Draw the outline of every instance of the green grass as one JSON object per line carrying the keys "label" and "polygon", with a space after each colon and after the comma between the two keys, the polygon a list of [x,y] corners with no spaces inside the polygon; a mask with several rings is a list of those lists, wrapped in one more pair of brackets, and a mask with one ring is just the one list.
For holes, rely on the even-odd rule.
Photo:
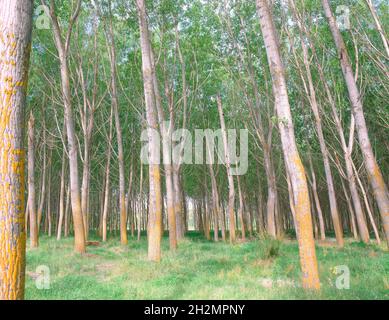
{"label": "green grass", "polygon": [[[88,247],[87,254],[83,256],[73,253],[73,239],[69,238],[58,241],[52,238],[41,237],[39,248],[34,250],[28,249],[27,262],[26,299],[389,299],[389,253],[376,245],[365,245],[361,243],[349,241],[343,249],[332,247],[317,246],[317,252],[322,290],[318,293],[307,292],[300,288],[300,274],[297,242],[288,240],[281,242],[265,239],[232,245],[206,241],[198,233],[192,233],[181,243],[176,253],[168,252],[168,238],[163,238],[163,260],[158,264],[147,261],[147,243],[145,237],[139,242],[130,239],[128,246],[122,247],[116,237],[97,247]],[[336,290],[335,283],[337,276],[334,272],[334,267],[345,264],[350,270],[350,290]],[[41,265],[49,266],[50,272],[50,289],[40,290],[35,287],[36,268]]]}

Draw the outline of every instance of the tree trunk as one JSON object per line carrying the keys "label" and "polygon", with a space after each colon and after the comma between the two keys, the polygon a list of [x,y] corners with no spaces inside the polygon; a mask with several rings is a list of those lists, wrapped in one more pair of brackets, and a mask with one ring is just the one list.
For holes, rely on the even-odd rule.
{"label": "tree trunk", "polygon": [[161,258],[161,244],[162,222],[162,196],[159,159],[159,142],[153,131],[158,129],[155,111],[155,102],[152,71],[153,65],[151,57],[151,46],[146,15],[146,10],[144,0],[137,0],[137,6],[139,18],[142,58],[142,66],[144,85],[144,91],[146,106],[146,115],[148,126],[149,160],[149,203],[148,234],[148,258],[153,261],[159,262]]}
{"label": "tree trunk", "polygon": [[181,240],[184,238],[185,234],[185,227],[184,214],[182,206],[183,201],[182,199],[181,186],[180,179],[179,166],[175,165],[173,165],[173,179],[175,195],[175,200],[174,198],[175,205],[176,227],[177,231],[176,234],[177,240]]}
{"label": "tree trunk", "polygon": [[246,232],[244,214],[244,201],[242,192],[241,187],[240,179],[238,175],[237,178],[238,185],[239,203],[239,216],[241,227],[241,234],[242,241],[246,241]]}
{"label": "tree trunk", "polygon": [[110,188],[110,166],[112,149],[113,121],[113,110],[111,107],[111,112],[109,122],[110,120],[109,129],[108,145],[107,154],[107,159],[105,173],[105,182],[104,201],[102,219],[102,241],[106,243],[107,237],[107,220],[109,204],[110,198],[109,200]]}
{"label": "tree trunk", "polygon": [[112,20],[109,20],[106,36],[109,47],[109,52],[111,72],[111,83],[112,105],[115,121],[116,134],[117,140],[118,154],[119,176],[119,199],[120,221],[120,237],[122,245],[128,245],[127,232],[127,216],[125,196],[125,178],[124,157],[123,146],[122,131],[120,122],[118,98],[117,81],[116,56],[116,52],[114,36],[112,24]]}
{"label": "tree trunk", "polygon": [[[212,163],[210,163],[209,166],[209,171],[211,180],[212,196],[212,208],[214,220],[214,240],[216,243],[219,239],[219,227],[220,207],[219,193],[218,191],[216,178]],[[207,152],[208,152],[210,158],[211,160],[211,151],[208,143],[206,143]],[[223,229],[223,223],[222,225],[222,231]],[[222,240],[225,241],[225,238]]]}
{"label": "tree trunk", "polygon": [[222,137],[224,146],[224,153],[225,163],[227,171],[229,195],[228,198],[228,209],[230,224],[230,242],[232,243],[236,241],[235,218],[234,208],[235,200],[235,195],[234,180],[231,171],[231,167],[227,135],[222,104],[221,98],[218,94],[217,99],[217,103],[222,133]]}
{"label": "tree trunk", "polygon": [[69,69],[68,64],[68,60],[69,42],[73,26],[79,14],[81,4],[81,0],[77,0],[76,8],[69,23],[68,29],[66,37],[66,42],[64,43],[57,17],[56,15],[54,1],[51,2],[50,9],[50,14],[53,24],[53,31],[55,42],[59,57],[60,63],[61,84],[64,106],[68,146],[69,165],[70,177],[70,187],[71,203],[73,218],[75,243],[74,244],[74,250],[79,253],[85,253],[86,249],[83,216],[81,204],[80,190],[78,168],[78,157],[77,140],[75,130],[75,126],[72,107]]}
{"label": "tree trunk", "polygon": [[266,211],[267,227],[267,231],[268,235],[274,238],[277,236],[276,231],[275,215],[276,213],[276,192],[277,194],[275,175],[270,151],[267,145],[263,145],[264,155],[264,161],[267,180],[268,191],[267,198]]}
{"label": "tree trunk", "polygon": [[37,218],[38,234],[40,229],[42,218],[44,205],[45,201],[46,191],[46,174],[47,170],[46,159],[46,133],[45,120],[43,117],[43,123],[42,121],[43,129],[42,127],[43,145],[43,156],[41,184],[41,189],[38,208],[37,214]]}
{"label": "tree trunk", "polygon": [[32,248],[36,248],[39,244],[38,239],[38,233],[37,216],[35,200],[35,170],[34,137],[35,139],[34,130],[34,124],[35,120],[31,111],[30,118],[28,124],[28,203],[30,222],[30,243]]}
{"label": "tree trunk", "polygon": [[0,50],[2,54],[2,62],[0,66],[0,131],[1,135],[0,142],[0,193],[1,197],[0,208],[0,300],[24,299],[26,232],[25,233],[24,167],[25,155],[23,141],[24,117],[31,43],[32,18],[33,10],[33,2],[29,0],[14,1],[10,0],[3,0],[0,9]]}
{"label": "tree trunk", "polygon": [[88,205],[89,191],[90,170],[89,151],[89,143],[88,139],[84,139],[84,154],[82,174],[81,191],[81,205],[83,216],[83,221],[85,237],[85,240],[87,240],[89,235],[89,215],[88,208],[87,203]]}
{"label": "tree trunk", "polygon": [[65,183],[66,163],[66,158],[65,149],[62,154],[62,161],[60,183],[59,207],[59,217],[57,231],[57,240],[61,240],[62,228],[65,210],[65,191],[66,193],[65,187],[66,189]]}
{"label": "tree trunk", "polygon": [[130,174],[129,178],[127,194],[126,199],[126,207],[127,217],[129,217],[130,222],[129,220],[131,231],[131,235],[133,238],[134,234],[134,224],[133,215],[131,211],[130,213],[130,208],[132,211],[132,207],[130,206],[131,200],[130,201],[132,191],[133,175],[133,165],[131,162],[130,170]]}
{"label": "tree trunk", "polygon": [[287,91],[284,69],[281,59],[276,32],[271,13],[268,5],[267,0],[257,0],[257,9],[271,73],[273,85],[273,91],[278,119],[280,133],[286,169],[290,177],[291,184],[293,195],[293,203],[295,210],[296,217],[297,237],[299,245],[301,267],[303,275],[302,279],[304,288],[315,289],[319,289],[320,285],[318,271],[312,225],[312,220],[310,208],[308,188],[304,169],[297,148],[294,134],[294,130]]}
{"label": "tree trunk", "polygon": [[[169,230],[169,245],[171,250],[176,250],[177,246],[175,204],[175,194],[173,182],[172,148],[172,137],[173,123],[171,118],[169,122],[165,122],[165,117],[163,107],[161,103],[161,99],[158,82],[156,75],[154,55],[150,47],[151,53],[150,51],[152,62],[152,73],[155,104],[159,122],[160,133],[162,137],[162,150],[165,178],[167,201],[168,228]],[[170,94],[168,88],[165,93],[168,98]],[[169,100],[169,109],[174,108],[172,107]]]}
{"label": "tree trunk", "polygon": [[52,150],[50,150],[49,157],[49,161],[48,163],[49,167],[48,184],[47,197],[46,206],[47,210],[46,215],[46,222],[48,227],[47,232],[49,237],[51,237],[52,233],[52,229],[51,210],[51,183],[52,165],[51,167],[52,159]]}
{"label": "tree trunk", "polygon": [[323,215],[317,190],[316,176],[314,170],[311,155],[309,152],[309,164],[310,164],[312,183],[311,181],[312,191],[316,207],[316,209],[318,216],[319,223],[320,235],[321,240],[325,240],[325,229]]}
{"label": "tree trunk", "polygon": [[69,223],[70,225],[69,219],[70,221],[69,212],[70,194],[70,183],[68,183],[66,194],[66,198],[65,213],[64,220],[65,218],[64,229],[64,237],[68,237],[69,233]]}

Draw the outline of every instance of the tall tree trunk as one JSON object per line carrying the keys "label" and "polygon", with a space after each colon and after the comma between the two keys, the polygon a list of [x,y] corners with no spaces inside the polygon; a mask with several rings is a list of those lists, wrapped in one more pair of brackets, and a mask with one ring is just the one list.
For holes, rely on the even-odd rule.
{"label": "tall tree trunk", "polygon": [[37,218],[38,234],[40,229],[42,218],[44,205],[45,201],[46,191],[46,177],[47,167],[46,160],[47,162],[46,156],[47,156],[46,152],[47,148],[46,143],[46,132],[45,119],[44,117],[42,122],[43,128],[42,127],[43,144],[43,154],[42,156],[43,158],[41,178],[41,188],[39,202],[37,214]]}
{"label": "tall tree trunk", "polygon": [[372,190],[378,205],[381,216],[387,242],[389,245],[389,193],[371,146],[365,119],[363,111],[363,107],[360,94],[355,80],[354,75],[346,47],[341,34],[337,26],[336,21],[332,13],[328,0],[322,0],[322,4],[338,51],[341,66],[348,90],[350,100],[357,130],[358,137],[360,148],[361,149]]}
{"label": "tall tree trunk", "polygon": [[365,189],[360,179],[357,171],[355,167],[355,165],[353,168],[355,173],[355,177],[356,177],[362,193],[365,204],[366,210],[372,226],[376,239],[378,244],[381,244],[381,242],[378,229],[376,226],[370,206]]}
{"label": "tall tree trunk", "polygon": [[146,15],[146,10],[144,0],[137,0],[137,5],[139,20],[142,57],[142,66],[144,85],[144,92],[146,104],[146,115],[148,126],[149,160],[149,203],[148,234],[148,258],[153,261],[159,262],[161,258],[161,244],[162,222],[162,196],[159,159],[159,142],[153,131],[158,130],[157,119],[155,112],[155,102],[152,71],[153,65],[151,57],[151,46]]}
{"label": "tall tree trunk", "polygon": [[[168,228],[169,230],[169,245],[171,250],[176,250],[177,246],[175,204],[175,195],[173,181],[172,149],[172,138],[173,122],[171,117],[170,122],[165,121],[165,117],[160,94],[158,81],[156,74],[154,55],[150,47],[151,52],[150,53],[152,61],[152,73],[155,104],[158,117],[160,132],[162,139],[162,150],[165,178],[167,201]],[[168,88],[168,84],[165,84],[166,90],[166,96],[170,101],[170,93]],[[170,113],[172,116],[172,108],[173,108],[169,100],[169,104]]]}
{"label": "tall tree trunk", "polygon": [[317,190],[316,176],[315,174],[313,165],[312,160],[311,154],[309,151],[309,162],[311,173],[312,182],[311,180],[312,191],[316,207],[316,209],[318,216],[319,223],[320,235],[321,240],[325,240],[325,229],[323,215]]}
{"label": "tall tree trunk", "polygon": [[2,52],[2,62],[0,66],[0,152],[0,196],[0,300],[24,299],[26,234],[25,229],[24,171],[25,157],[23,139],[24,116],[31,44],[32,16],[33,12],[33,2],[29,0],[3,0],[0,9],[0,52]]}
{"label": "tall tree trunk", "polygon": [[139,186],[140,190],[139,194],[139,198],[137,201],[138,208],[137,213],[137,241],[139,242],[141,238],[141,226],[142,220],[143,202],[143,198],[142,200],[143,192],[143,165],[141,162],[140,167],[140,181]]}
{"label": "tall tree trunk", "polygon": [[68,146],[69,165],[70,177],[70,187],[71,203],[73,218],[75,243],[74,244],[74,250],[79,253],[84,253],[86,250],[85,236],[80,193],[78,162],[78,157],[77,140],[75,130],[75,126],[72,107],[69,69],[68,64],[68,57],[71,35],[73,26],[79,15],[81,4],[81,0],[78,0],[74,11],[69,22],[67,34],[64,42],[55,9],[55,5],[53,0],[50,1],[50,14],[53,25],[53,31],[55,43],[58,52],[60,63],[60,69],[62,93],[63,97]]}
{"label": "tall tree trunk", "polygon": [[131,200],[132,187],[133,181],[133,163],[131,163],[130,168],[130,174],[129,178],[127,194],[126,199],[126,207],[127,217],[129,217],[130,222],[129,220],[131,231],[131,235],[133,238],[134,234],[134,224],[133,215],[131,211],[130,213],[130,208],[132,211],[132,207],[130,206]]}
{"label": "tall tree trunk", "polygon": [[67,187],[66,196],[65,214],[64,219],[65,219],[64,228],[64,236],[65,238],[68,237],[69,233],[69,223],[70,225],[69,219],[70,221],[69,213],[70,195],[70,182],[69,182]]}
{"label": "tall tree trunk", "polygon": [[109,20],[106,33],[108,46],[109,46],[109,51],[111,74],[111,84],[112,106],[114,114],[117,141],[118,153],[119,177],[119,199],[120,221],[120,234],[121,244],[124,245],[128,244],[127,233],[127,216],[125,194],[125,176],[124,159],[123,144],[121,124],[120,123],[118,98],[117,81],[116,52],[114,35],[111,18],[110,16]]}
{"label": "tall tree trunk", "polygon": [[275,176],[274,169],[269,148],[266,144],[263,145],[264,155],[264,161],[267,180],[268,191],[267,198],[266,210],[267,228],[267,232],[271,237],[276,238],[277,234],[276,233],[276,225],[275,221],[276,217],[275,218],[276,212],[276,195],[277,191],[276,186],[276,180]]}
{"label": "tall tree trunk", "polygon": [[[216,243],[219,239],[219,217],[221,216],[220,207],[220,201],[215,174],[212,163],[210,163],[209,166],[209,171],[211,180],[212,196],[212,208],[214,220],[214,240]],[[212,152],[208,143],[206,143],[206,146],[209,157],[212,158]],[[223,223],[222,225],[222,237],[224,236],[223,241],[225,241],[225,232],[223,232]]]}
{"label": "tall tree trunk", "polygon": [[102,217],[102,241],[106,243],[107,237],[107,219],[109,206],[110,196],[109,198],[110,192],[110,167],[112,148],[113,123],[113,109],[111,108],[109,123],[108,149],[107,150],[107,159],[105,173],[105,182],[104,197],[104,201]]}
{"label": "tall tree trunk", "polygon": [[173,179],[175,194],[174,203],[175,201],[176,228],[177,232],[176,233],[177,240],[181,240],[184,238],[185,234],[185,225],[184,214],[182,206],[183,201],[182,196],[181,190],[180,175],[180,170],[179,166],[175,165],[173,165]]}
{"label": "tall tree trunk", "polygon": [[244,214],[244,209],[245,211],[244,205],[244,201],[242,192],[241,187],[240,179],[238,175],[237,177],[238,186],[239,202],[239,217],[241,226],[242,240],[242,241],[246,241],[246,232]]}
{"label": "tall tree trunk", "polygon": [[[209,164],[209,170],[211,179],[212,195],[212,203],[214,222],[214,240],[216,243],[219,239],[219,224],[220,210],[219,193],[218,191],[216,179],[213,167],[213,164]],[[209,146],[207,143],[207,148],[209,151]]]}
{"label": "tall tree trunk", "polygon": [[87,240],[89,235],[89,215],[88,208],[87,203],[88,205],[89,191],[90,170],[89,149],[89,140],[88,142],[85,138],[84,145],[84,154],[82,174],[81,191],[81,205],[83,216],[83,221],[85,237],[85,240]]}
{"label": "tall tree trunk", "polygon": [[[173,163],[173,180],[175,196],[174,199],[175,205],[176,227],[177,230],[176,235],[177,239],[180,240],[184,238],[185,234],[185,226],[184,211],[182,206],[183,202],[183,192],[181,184],[180,174],[181,170],[181,166],[184,154],[184,143],[179,153],[179,159],[178,163]],[[187,116],[188,102],[187,90],[186,69],[186,65],[184,57],[181,50],[178,25],[177,23],[175,30],[176,49],[177,49],[178,56],[181,66],[182,93],[183,117],[181,129],[186,129]],[[173,121],[173,127],[174,125],[174,119]]]}
{"label": "tall tree trunk", "polygon": [[354,211],[350,198],[349,194],[343,181],[343,179],[341,179],[341,183],[344,195],[346,199],[347,204],[349,213],[350,227],[351,230],[353,234],[354,239],[358,240],[358,234],[355,219]]}
{"label": "tall tree trunk", "polygon": [[51,167],[52,159],[52,149],[50,149],[49,155],[49,159],[48,163],[49,167],[47,195],[46,208],[46,222],[48,227],[47,232],[49,237],[51,237],[52,230],[51,209],[51,185],[52,165]]}
{"label": "tall tree trunk", "polygon": [[28,203],[30,222],[30,243],[32,248],[36,248],[39,244],[38,239],[38,233],[37,216],[35,198],[35,167],[34,140],[35,136],[34,131],[34,126],[35,120],[31,111],[30,118],[28,124]]}
{"label": "tall tree trunk", "polygon": [[230,224],[230,241],[231,243],[235,242],[236,238],[235,221],[235,214],[234,210],[235,200],[235,191],[233,175],[232,176],[231,169],[230,156],[229,152],[227,134],[225,123],[221,98],[218,94],[217,99],[217,103],[220,121],[222,133],[222,138],[224,146],[224,155],[225,163],[227,171],[229,193],[228,198],[228,209]]}
{"label": "tall tree trunk", "polygon": [[290,177],[291,185],[293,193],[293,204],[296,216],[296,225],[297,237],[299,245],[301,267],[303,275],[302,280],[304,288],[315,289],[319,289],[320,285],[318,271],[312,225],[312,220],[310,208],[308,188],[304,169],[297,148],[294,133],[294,128],[290,108],[285,77],[285,71],[281,59],[277,36],[271,13],[268,4],[267,0],[257,0],[257,9],[271,73],[273,85],[273,92],[275,100],[275,105],[279,122],[279,127],[286,169]]}
{"label": "tall tree trunk", "polygon": [[65,192],[66,192],[65,188],[66,188],[65,184],[66,164],[66,157],[65,150],[63,150],[62,159],[61,171],[60,184],[59,206],[59,217],[57,231],[57,240],[61,240],[62,228],[65,210]]}

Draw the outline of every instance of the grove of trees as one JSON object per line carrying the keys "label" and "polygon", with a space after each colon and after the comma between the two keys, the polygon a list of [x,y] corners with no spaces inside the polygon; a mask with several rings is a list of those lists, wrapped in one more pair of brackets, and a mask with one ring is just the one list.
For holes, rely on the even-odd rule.
{"label": "grove of trees", "polygon": [[[96,234],[102,243],[115,236],[125,246],[147,234],[149,261],[158,262],[165,258],[160,241],[165,231],[169,237],[169,250],[177,251],[188,230],[200,231],[207,240],[235,243],[265,237],[278,239],[297,238],[303,288],[320,290],[320,277],[314,241],[333,241],[342,249],[348,237],[365,243],[389,244],[389,194],[387,185],[389,173],[389,47],[386,34],[389,26],[389,5],[386,1],[364,0],[174,0],[40,0],[0,0],[0,299],[24,299],[26,241],[31,248],[39,248],[39,237],[44,234],[61,241],[62,237],[74,237],[74,251],[84,255]],[[195,135],[195,129],[221,130],[221,138],[215,140],[222,146],[224,162],[189,164],[179,129]],[[238,176],[232,172],[237,160],[232,155],[228,129],[248,130],[247,172]],[[199,146],[193,143],[193,159],[200,148],[205,159],[215,157],[204,138]],[[147,154],[149,163],[143,162],[142,152]],[[237,146],[244,137],[238,135]]]}

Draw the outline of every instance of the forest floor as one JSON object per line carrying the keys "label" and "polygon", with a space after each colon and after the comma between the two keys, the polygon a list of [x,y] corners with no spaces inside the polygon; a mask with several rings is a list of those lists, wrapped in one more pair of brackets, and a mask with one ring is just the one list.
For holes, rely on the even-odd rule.
{"label": "forest floor", "polygon": [[[216,243],[206,240],[199,234],[193,232],[181,243],[176,253],[169,252],[167,236],[163,241],[163,260],[158,264],[147,261],[147,243],[145,235],[140,242],[130,238],[128,246],[121,246],[117,235],[106,243],[88,247],[87,254],[82,256],[73,252],[73,238],[67,238],[60,241],[44,236],[40,237],[40,247],[34,250],[28,249],[27,254],[26,299],[389,299],[389,252],[382,247],[373,244],[367,245],[349,240],[343,249],[336,248],[328,242],[317,245],[317,253],[322,290],[318,293],[304,292],[300,286],[300,274],[297,242],[293,240],[277,241],[267,239],[257,240],[231,245],[222,242]],[[350,272],[350,289],[336,289],[336,281],[339,276],[345,275],[344,271],[336,272],[338,266],[347,266]],[[49,273],[50,287],[46,289],[38,289],[41,279],[39,266],[48,267]],[[337,282],[344,284],[341,277]]]}

